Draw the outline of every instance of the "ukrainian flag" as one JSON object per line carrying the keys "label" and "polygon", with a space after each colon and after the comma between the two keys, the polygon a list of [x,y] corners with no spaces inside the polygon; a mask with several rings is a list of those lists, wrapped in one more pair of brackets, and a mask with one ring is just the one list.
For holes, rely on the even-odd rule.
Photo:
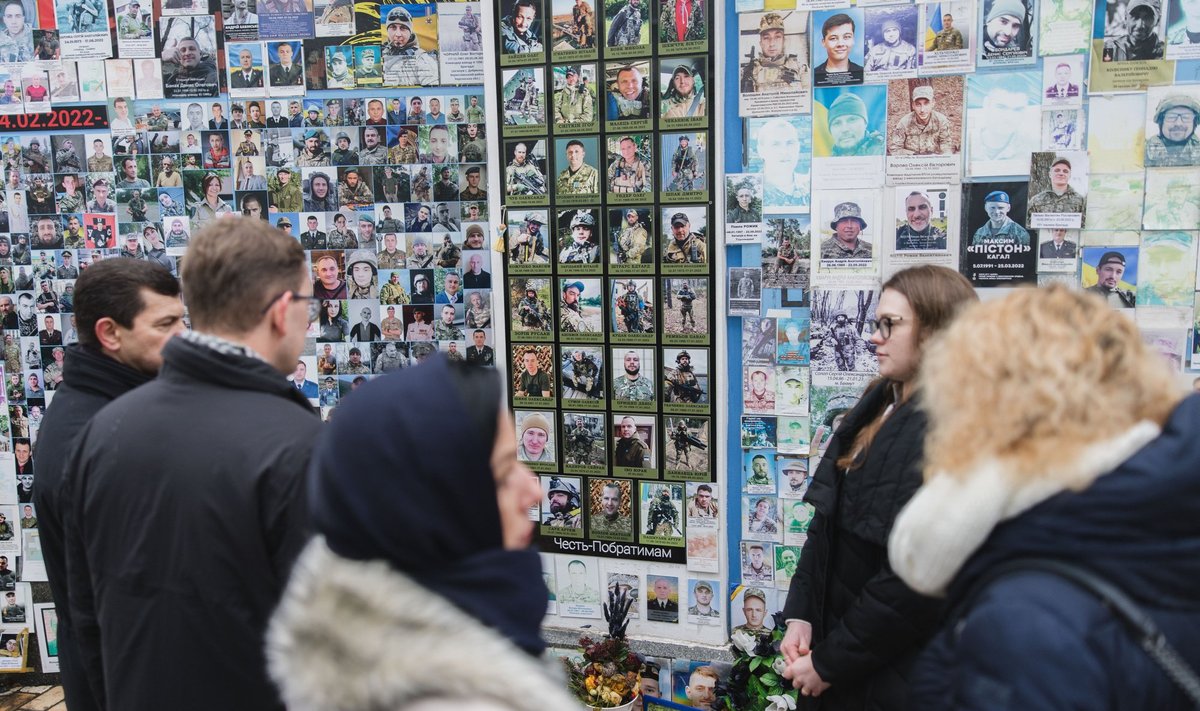
{"label": "ukrainian flag", "polygon": [[942,20],[943,14],[940,8],[940,3],[926,4],[926,15],[929,19],[926,31],[925,42],[925,50],[933,50],[936,35],[943,29]]}

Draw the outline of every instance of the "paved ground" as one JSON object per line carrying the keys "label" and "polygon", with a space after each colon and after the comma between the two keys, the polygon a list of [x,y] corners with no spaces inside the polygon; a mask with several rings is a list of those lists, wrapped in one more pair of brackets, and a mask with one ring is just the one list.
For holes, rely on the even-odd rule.
{"label": "paved ground", "polygon": [[61,686],[29,686],[25,687],[17,687],[11,690],[0,693],[0,711],[67,711],[67,707],[64,701],[64,694]]}

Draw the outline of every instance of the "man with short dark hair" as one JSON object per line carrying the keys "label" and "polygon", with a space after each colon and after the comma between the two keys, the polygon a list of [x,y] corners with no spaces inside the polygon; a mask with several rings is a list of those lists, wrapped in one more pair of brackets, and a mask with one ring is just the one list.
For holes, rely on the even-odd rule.
{"label": "man with short dark hair", "polygon": [[[65,485],[70,612],[77,627],[88,680],[107,708],[125,711],[236,709],[284,709],[266,672],[264,632],[296,556],[306,542],[304,476],[320,423],[309,401],[284,378],[293,371],[319,303],[313,299],[304,252],[297,241],[259,219],[234,216],[210,224],[192,239],[181,277],[193,329],[169,341],[162,351],[162,376],[106,406],[81,433],[68,467]],[[129,644],[131,625],[139,630],[136,644]]]}
{"label": "man with short dark hair", "polygon": [[183,309],[178,282],[165,269],[143,261],[117,259],[103,261],[85,270],[76,282],[75,315],[80,344],[67,347],[62,382],[57,388],[54,403],[43,418],[37,445],[38,479],[33,496],[48,577],[59,620],[58,637],[59,660],[67,700],[73,709],[102,709],[103,699],[95,696],[84,675],[76,634],[68,603],[68,586],[64,545],[64,503],[60,488],[67,471],[67,458],[79,433],[97,411],[119,396],[150,380],[161,366],[161,349],[170,337],[183,330]]}
{"label": "man with short dark hair", "polygon": [[475,329],[472,334],[472,345],[467,347],[466,352],[466,359],[467,363],[472,364],[485,365],[489,366],[494,365],[494,349],[490,346],[486,345],[486,332],[482,329]]}

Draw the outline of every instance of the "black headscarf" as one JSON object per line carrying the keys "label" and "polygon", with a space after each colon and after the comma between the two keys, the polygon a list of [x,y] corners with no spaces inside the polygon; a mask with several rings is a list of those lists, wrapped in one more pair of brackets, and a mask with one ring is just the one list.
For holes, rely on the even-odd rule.
{"label": "black headscarf", "polygon": [[501,404],[500,382],[495,370],[450,362],[439,355],[414,368],[400,370],[366,384],[344,400],[318,442],[309,477],[314,526],[335,553],[355,560],[383,560],[503,634],[531,655],[539,656],[546,646],[539,633],[548,596],[535,550],[505,551],[491,461]]}

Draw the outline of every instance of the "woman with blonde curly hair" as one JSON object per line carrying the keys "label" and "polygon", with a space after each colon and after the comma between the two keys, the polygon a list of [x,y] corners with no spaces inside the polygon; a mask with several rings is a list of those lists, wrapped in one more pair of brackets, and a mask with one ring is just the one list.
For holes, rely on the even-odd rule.
{"label": "woman with blonde curly hair", "polygon": [[857,405],[841,419],[804,500],[816,509],[783,612],[789,625],[781,648],[789,665],[785,675],[804,696],[819,696],[822,711],[907,709],[907,674],[912,661],[936,628],[942,608],[940,601],[914,593],[888,567],[886,545],[895,515],[921,484],[925,419],[915,378],[929,338],[948,325],[961,307],[977,299],[965,277],[948,268],[925,265],[899,271],[884,284],[876,310],[878,327],[871,339],[878,357],[880,380],[869,386]]}
{"label": "woman with blonde curly hair", "polygon": [[1144,345],[1134,321],[1112,310],[1095,296],[1056,288],[1020,290],[1005,299],[974,306],[932,344],[919,375],[929,420],[924,484],[897,518],[889,543],[890,565],[916,591],[947,596],[953,613],[915,668],[912,687],[914,709],[1020,708],[1026,711],[1194,708],[1101,598],[1064,576],[1063,562],[1115,586],[1146,611],[1193,668],[1200,658],[1200,397],[1187,398],[1160,356]]}

